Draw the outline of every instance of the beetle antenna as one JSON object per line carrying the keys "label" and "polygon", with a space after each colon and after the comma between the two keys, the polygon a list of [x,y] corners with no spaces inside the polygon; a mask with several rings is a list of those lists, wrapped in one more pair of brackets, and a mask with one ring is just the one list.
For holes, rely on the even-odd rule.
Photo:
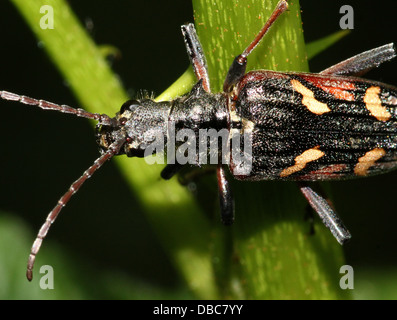
{"label": "beetle antenna", "polygon": [[50,102],[43,100],[39,100],[22,95],[17,94],[5,91],[0,91],[0,97],[5,100],[16,101],[25,104],[39,107],[45,110],[53,110],[65,113],[73,114],[80,117],[91,119],[98,121],[100,124],[114,126],[116,121],[105,114],[92,113],[80,108],[76,109],[66,105],[60,105]]}
{"label": "beetle antenna", "polygon": [[87,179],[91,177],[104,163],[118,153],[120,149],[125,142],[125,138],[124,137],[117,140],[110,145],[107,151],[94,161],[93,165],[86,170],[81,177],[76,180],[69,188],[67,192],[61,197],[56,205],[53,209],[49,214],[45,222],[40,229],[34,242],[32,246],[28,261],[26,275],[28,280],[31,281],[33,277],[33,269],[36,256],[47,233],[51,225],[55,221],[63,207],[68,203],[72,195],[76,193]]}

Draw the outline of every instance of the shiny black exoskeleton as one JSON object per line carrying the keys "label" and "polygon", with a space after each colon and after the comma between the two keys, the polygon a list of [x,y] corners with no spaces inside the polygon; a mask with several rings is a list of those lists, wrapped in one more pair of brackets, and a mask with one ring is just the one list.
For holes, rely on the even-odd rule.
{"label": "shiny black exoskeleton", "polygon": [[[182,129],[189,129],[197,133],[199,129],[213,129],[218,130],[229,127],[230,118],[226,103],[226,97],[222,94],[211,94],[204,90],[201,80],[194,87],[189,94],[183,96],[172,101],[156,102],[150,99],[134,100],[126,101],[114,118],[116,126],[99,124],[97,127],[97,142],[104,153],[112,143],[123,137],[126,141],[118,153],[118,155],[125,154],[130,157],[144,157],[147,147],[154,143],[156,138],[162,138],[164,142],[164,146],[166,149],[169,136],[173,133]],[[157,149],[160,152],[165,150]]]}

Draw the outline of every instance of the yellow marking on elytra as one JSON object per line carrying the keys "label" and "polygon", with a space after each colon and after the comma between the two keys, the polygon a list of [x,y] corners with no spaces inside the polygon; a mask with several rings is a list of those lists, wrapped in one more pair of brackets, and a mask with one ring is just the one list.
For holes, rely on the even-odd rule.
{"label": "yellow marking on elytra", "polygon": [[313,91],[304,86],[302,83],[297,80],[293,79],[292,78],[291,82],[293,89],[300,93],[303,97],[302,100],[302,104],[306,106],[310,112],[314,113],[315,114],[320,115],[324,113],[330,112],[331,110],[327,105],[326,103],[323,103],[315,99]]}
{"label": "yellow marking on elytra", "polygon": [[292,166],[285,169],[280,173],[280,177],[284,177],[288,176],[305,168],[308,163],[316,160],[324,156],[326,154],[320,150],[319,151],[320,145],[315,147],[307,150],[302,153],[295,158],[295,165]]}
{"label": "yellow marking on elytra", "polygon": [[354,169],[354,172],[356,175],[363,176],[367,175],[368,169],[374,165],[376,161],[383,157],[386,153],[386,151],[382,148],[376,148],[370,151],[369,151],[363,156],[358,159],[358,163],[356,165]]}
{"label": "yellow marking on elytra", "polygon": [[379,95],[381,90],[379,86],[371,86],[371,87],[367,89],[364,98],[364,103],[366,104],[366,108],[368,109],[372,116],[373,116],[380,121],[386,121],[390,119],[391,115],[384,106],[382,106],[380,97]]}

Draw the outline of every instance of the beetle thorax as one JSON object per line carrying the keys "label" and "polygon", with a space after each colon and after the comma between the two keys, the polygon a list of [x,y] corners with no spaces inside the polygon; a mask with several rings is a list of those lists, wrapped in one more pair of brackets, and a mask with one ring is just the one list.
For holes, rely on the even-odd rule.
{"label": "beetle thorax", "polygon": [[158,102],[148,99],[127,101],[116,115],[114,126],[99,125],[97,131],[97,141],[102,151],[106,151],[111,143],[123,137],[125,138],[125,144],[118,154],[125,154],[131,157],[143,157],[152,154],[146,152],[149,146],[156,152],[163,151],[167,146],[167,142],[170,141],[170,137],[175,137],[180,130],[190,130],[198,137],[199,130],[208,128],[215,129],[227,128],[229,119],[224,96],[221,94],[209,94],[202,87],[201,82],[198,82],[189,94],[168,102]]}

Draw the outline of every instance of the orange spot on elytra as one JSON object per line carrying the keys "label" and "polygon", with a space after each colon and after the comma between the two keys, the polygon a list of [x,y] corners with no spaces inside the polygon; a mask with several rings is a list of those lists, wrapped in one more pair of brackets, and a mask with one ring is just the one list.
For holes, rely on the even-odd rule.
{"label": "orange spot on elytra", "polygon": [[308,163],[316,160],[324,156],[326,154],[320,150],[319,151],[320,146],[315,147],[307,150],[302,153],[295,158],[295,164],[285,169],[280,173],[280,177],[284,177],[288,176],[305,168]]}
{"label": "orange spot on elytra", "polygon": [[307,107],[309,111],[315,114],[320,115],[324,113],[328,112],[332,111],[330,110],[326,103],[321,102],[316,99],[315,99],[313,91],[306,87],[300,82],[298,80],[292,79],[291,84],[294,90],[302,94],[302,104]]}
{"label": "orange spot on elytra", "polygon": [[382,148],[376,148],[370,151],[369,151],[363,156],[358,159],[358,163],[356,165],[354,169],[354,172],[356,175],[363,176],[367,175],[368,169],[374,165],[376,161],[383,157],[386,153],[386,151]]}
{"label": "orange spot on elytra", "polygon": [[366,105],[366,107],[373,116],[380,121],[386,121],[390,119],[391,115],[384,106],[382,106],[380,97],[379,95],[381,90],[379,86],[371,86],[371,87],[367,89],[363,100]]}

